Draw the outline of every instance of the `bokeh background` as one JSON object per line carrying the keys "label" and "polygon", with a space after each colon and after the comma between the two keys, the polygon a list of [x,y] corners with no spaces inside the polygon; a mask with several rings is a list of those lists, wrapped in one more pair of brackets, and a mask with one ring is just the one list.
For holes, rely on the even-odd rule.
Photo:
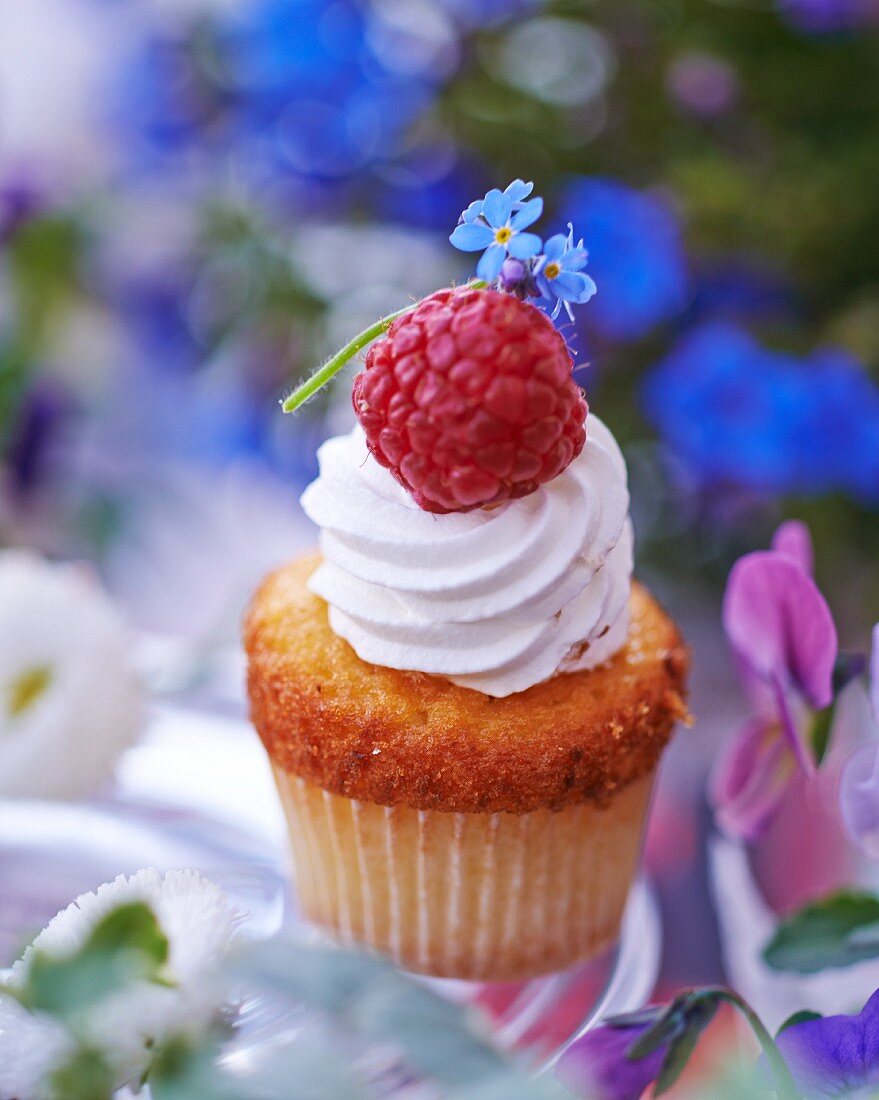
{"label": "bokeh background", "polygon": [[[666,986],[715,979],[721,962],[706,884],[704,777],[718,740],[732,729],[742,706],[718,624],[721,587],[736,555],[765,545],[781,518],[804,517],[817,540],[818,575],[849,646],[862,648],[879,608],[879,7],[876,0],[15,0],[4,0],[0,14],[0,541],[92,563],[142,632],[202,655],[229,652],[248,593],[263,572],[313,539],[296,499],[315,471],[316,444],[349,421],[350,372],[294,419],[280,415],[278,400],[342,341],[379,315],[470,272],[470,258],[450,249],[448,235],[468,201],[521,175],[546,198],[545,235],[574,221],[600,292],[566,329],[591,406],[620,437],[629,461],[641,572],[684,622],[696,653],[695,730],[680,737],[669,758],[647,852],[667,904]],[[242,705],[234,660],[228,697]]]}

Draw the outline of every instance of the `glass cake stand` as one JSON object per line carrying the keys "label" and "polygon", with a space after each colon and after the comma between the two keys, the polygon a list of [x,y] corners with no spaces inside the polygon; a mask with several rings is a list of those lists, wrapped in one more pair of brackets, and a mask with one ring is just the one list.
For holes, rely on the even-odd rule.
{"label": "glass cake stand", "polygon": [[[157,708],[146,739],[124,757],[112,797],[86,803],[0,802],[0,968],[10,963],[38,929],[77,895],[143,867],[196,869],[220,885],[236,906],[250,913],[246,928],[251,936],[263,938],[285,928],[318,935],[304,924],[286,871],[285,828],[266,759],[254,734],[244,720],[175,707]],[[638,880],[631,893],[618,946],[603,956],[564,972],[521,983],[492,984],[420,978],[445,997],[482,1008],[500,1045],[521,1052],[538,1071],[549,1068],[570,1042],[606,1016],[640,1007],[651,996],[661,956],[661,927],[656,903],[646,881]],[[284,1015],[252,1003],[244,1014],[238,1048],[255,1050],[285,1031]]]}

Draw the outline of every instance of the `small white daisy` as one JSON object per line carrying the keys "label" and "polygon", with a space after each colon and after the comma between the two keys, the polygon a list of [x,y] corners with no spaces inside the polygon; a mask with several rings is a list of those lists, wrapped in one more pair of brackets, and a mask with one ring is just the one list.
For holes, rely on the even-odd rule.
{"label": "small white daisy", "polygon": [[108,778],[122,750],[132,743],[142,728],[145,710],[145,695],[129,659],[129,634],[115,605],[85,570],[72,565],[54,565],[30,553],[12,550],[0,552],[0,797],[75,798],[94,794]]}
{"label": "small white daisy", "polygon": [[[85,1036],[109,1057],[118,1087],[137,1086],[148,1069],[154,1048],[170,1035],[202,1033],[224,1008],[222,988],[212,976],[228,952],[243,914],[233,908],[220,888],[192,870],[170,871],[164,875],[147,868],[128,878],[121,876],[92,893],[84,894],[54,918],[12,968],[9,984],[14,988],[23,985],[35,950],[64,957],[82,946],[98,922],[116,906],[140,900],[150,905],[169,943],[169,958],[163,974],[174,984],[170,987],[141,981],[111,995],[84,1013],[78,1024]],[[5,1099],[13,1082],[18,1090],[8,1093],[20,1100],[44,1100],[37,1081],[62,1058],[65,1048],[54,1022],[34,1015],[22,1020],[21,1010],[9,1008],[9,999],[0,998],[9,1022],[4,1029],[4,1016],[0,1014],[0,1066],[20,1060],[32,1049],[33,1070],[19,1081],[7,1082],[0,1072],[0,1098]],[[39,1035],[50,1036],[50,1054],[42,1056]]]}
{"label": "small white daisy", "polygon": [[62,1063],[72,1046],[72,1041],[64,1028],[51,1018],[30,1013],[9,996],[0,996],[0,1099],[5,1100],[49,1100],[48,1080],[52,1070]]}

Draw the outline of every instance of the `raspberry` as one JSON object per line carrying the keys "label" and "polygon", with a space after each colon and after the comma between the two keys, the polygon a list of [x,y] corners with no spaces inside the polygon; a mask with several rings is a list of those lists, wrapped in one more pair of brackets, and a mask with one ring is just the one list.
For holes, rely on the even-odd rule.
{"label": "raspberry", "polygon": [[370,347],[364,370],[354,379],[353,402],[371,453],[408,490],[421,508],[436,513],[471,510],[529,494],[564,470],[584,447],[587,404],[571,376],[572,362],[563,339],[544,312],[512,296],[492,290],[446,289],[436,292],[391,324],[385,336]]}

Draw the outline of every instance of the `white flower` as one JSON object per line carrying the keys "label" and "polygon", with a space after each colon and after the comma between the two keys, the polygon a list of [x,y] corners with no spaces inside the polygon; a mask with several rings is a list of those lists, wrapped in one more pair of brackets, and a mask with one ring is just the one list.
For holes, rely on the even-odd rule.
{"label": "white flower", "polygon": [[49,1075],[64,1059],[73,1044],[64,1028],[53,1019],[30,1013],[10,997],[0,996],[0,1100],[48,1100],[49,1094],[47,1084]]}
{"label": "white flower", "polygon": [[[121,876],[92,893],[84,894],[54,918],[12,968],[9,984],[14,988],[23,985],[35,950],[64,957],[83,945],[98,922],[116,906],[140,900],[150,905],[169,943],[169,958],[163,973],[173,984],[169,986],[140,981],[112,994],[84,1013],[77,1024],[86,1038],[107,1056],[116,1074],[116,1087],[136,1087],[146,1073],[155,1046],[174,1034],[197,1034],[205,1029],[223,1008],[222,987],[211,977],[228,952],[243,914],[233,908],[220,888],[193,870],[169,871],[165,875],[148,868],[128,878]],[[16,1066],[0,1073],[0,1100],[43,1100],[41,1081],[63,1056],[66,1047],[57,1024],[43,1017],[27,1014],[0,997],[0,1067]]]}
{"label": "white flower", "polygon": [[71,565],[54,565],[23,551],[0,551],[0,797],[73,798],[92,794],[107,780],[121,751],[134,741],[144,722],[144,693],[130,662],[127,630],[116,607],[84,569]]}

